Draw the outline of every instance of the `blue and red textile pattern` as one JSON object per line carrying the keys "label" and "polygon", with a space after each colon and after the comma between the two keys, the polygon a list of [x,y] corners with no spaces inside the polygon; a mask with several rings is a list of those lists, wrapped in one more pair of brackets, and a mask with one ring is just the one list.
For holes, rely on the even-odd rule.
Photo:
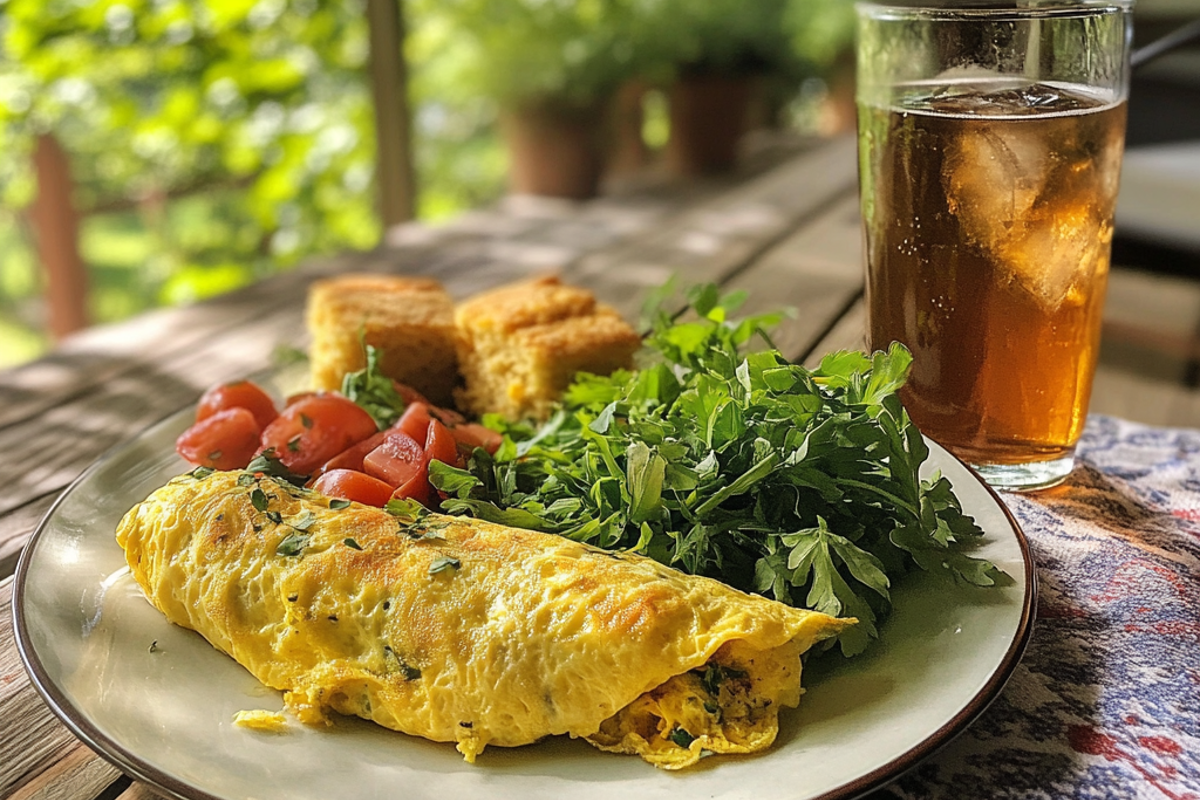
{"label": "blue and red textile pattern", "polygon": [[1040,594],[1033,635],[1025,655],[1000,697],[965,733],[887,787],[872,795],[872,800],[934,798],[1134,798],[1150,800],[1200,800],[1200,430],[1154,428],[1102,416],[1092,416],[1081,442],[1076,470],[1064,486],[1034,495],[1003,495],[1029,539],[1037,566]]}

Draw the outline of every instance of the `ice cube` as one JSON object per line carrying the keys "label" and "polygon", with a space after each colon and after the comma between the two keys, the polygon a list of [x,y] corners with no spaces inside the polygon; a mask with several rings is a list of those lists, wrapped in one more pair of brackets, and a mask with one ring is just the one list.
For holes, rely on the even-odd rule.
{"label": "ice cube", "polygon": [[1058,206],[1051,212],[1037,215],[1006,239],[993,254],[1009,271],[1011,277],[1036,298],[1048,312],[1061,306],[1073,287],[1082,285],[1098,262],[1101,248],[1110,235],[1104,230],[1105,224],[1087,203],[1070,206]]}
{"label": "ice cube", "polygon": [[[1066,187],[1046,185],[1051,172],[1049,145],[1038,135],[1026,135],[1016,126],[997,124],[967,132],[947,147],[942,182],[950,210],[957,218],[969,242],[990,254],[1007,273],[1050,312],[1060,306],[1074,285],[1082,280],[1094,265],[1101,245],[1102,221],[1086,198],[1072,197]],[[1050,200],[1048,195],[1063,193]]]}
{"label": "ice cube", "polygon": [[976,244],[988,249],[994,249],[1010,236],[1014,227],[1024,219],[1041,193],[1046,180],[1049,146],[1037,135],[1024,135],[1012,125],[996,124],[968,128],[947,146],[943,164],[942,181],[950,210],[959,220],[968,237]]}

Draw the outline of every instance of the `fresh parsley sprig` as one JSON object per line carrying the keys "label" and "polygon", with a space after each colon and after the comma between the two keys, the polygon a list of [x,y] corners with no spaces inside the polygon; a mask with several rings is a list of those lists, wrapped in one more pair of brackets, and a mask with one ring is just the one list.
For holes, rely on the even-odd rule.
{"label": "fresh parsley sprig", "polygon": [[383,430],[389,427],[401,416],[407,404],[397,391],[392,380],[379,370],[380,350],[364,343],[366,366],[362,370],[345,374],[340,392],[365,410],[374,418],[379,429]]}
{"label": "fresh parsley sprig", "polygon": [[541,427],[512,424],[494,457],[478,450],[465,471],[433,461],[430,480],[450,496],[442,509],[496,522],[557,533],[606,548],[634,550],[669,565],[800,606],[861,620],[838,639],[843,654],[856,655],[877,635],[876,623],[890,610],[890,588],[898,577],[916,567],[979,586],[993,585],[1001,574],[993,565],[968,555],[983,533],[963,511],[944,477],[922,480],[918,472],[929,451],[896,395],[912,360],[899,344],[878,353],[835,352],[813,370],[789,363],[775,347],[748,352],[748,345],[778,320],[778,315],[752,316],[734,323],[729,317],[740,297],[721,298],[713,286],[691,291],[692,318],[680,323],[657,313],[647,340],[647,364],[639,371],[577,378],[554,417]]}

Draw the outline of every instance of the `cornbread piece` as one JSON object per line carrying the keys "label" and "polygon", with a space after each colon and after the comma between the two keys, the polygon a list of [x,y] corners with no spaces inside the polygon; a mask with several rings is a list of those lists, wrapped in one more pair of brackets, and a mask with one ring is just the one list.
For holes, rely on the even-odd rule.
{"label": "cornbread piece", "polygon": [[381,350],[380,368],[383,374],[417,389],[435,404],[450,405],[457,378],[453,301],[438,282],[431,279],[370,274],[352,274],[319,281],[311,286],[308,297],[307,322],[312,339],[310,353],[312,384],[316,390],[335,390],[341,387],[344,374],[365,368],[365,343]]}
{"label": "cornbread piece", "polygon": [[465,385],[455,393],[460,409],[476,415],[495,411],[509,419],[544,419],[578,371],[604,375],[631,366],[633,354],[641,344],[638,335],[613,308],[597,303],[593,295],[586,290],[563,285],[557,278],[549,277],[510,285],[470,298],[454,310],[458,329],[458,358]]}

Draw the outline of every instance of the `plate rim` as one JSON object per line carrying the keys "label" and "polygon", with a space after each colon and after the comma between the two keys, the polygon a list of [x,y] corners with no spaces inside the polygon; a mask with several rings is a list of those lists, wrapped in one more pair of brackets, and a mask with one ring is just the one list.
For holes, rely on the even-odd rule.
{"label": "plate rim", "polygon": [[[81,710],[75,707],[49,674],[35,650],[25,617],[26,588],[33,554],[56,511],[79,486],[136,440],[188,414],[188,407],[164,417],[100,456],[66,487],[46,511],[21,552],[14,576],[12,605],[15,646],[35,690],[59,720],[89,748],[134,780],[146,783],[178,800],[232,800],[206,791],[160,769],[98,729]],[[933,441],[925,439],[932,449],[961,466],[969,478],[985,490],[987,497],[1001,511],[1021,554],[1024,588],[1021,612],[1015,633],[998,665],[983,685],[960,710],[922,740],[894,758],[857,777],[813,798],[813,800],[852,800],[893,781],[952,741],[984,713],[1000,694],[1020,662],[1033,633],[1038,593],[1037,568],[1028,539],[1012,512],[994,488],[986,483],[969,465]]]}

